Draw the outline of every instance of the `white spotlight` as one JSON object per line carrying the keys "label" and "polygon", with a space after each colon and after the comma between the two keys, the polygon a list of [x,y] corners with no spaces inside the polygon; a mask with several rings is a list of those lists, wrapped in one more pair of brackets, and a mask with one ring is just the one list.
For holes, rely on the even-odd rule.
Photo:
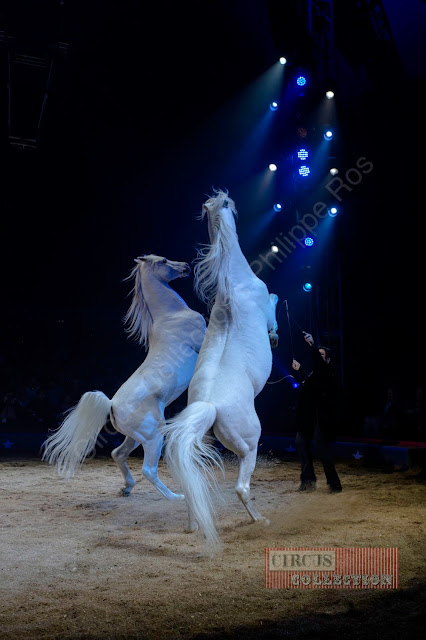
{"label": "white spotlight", "polygon": [[331,207],[330,209],[329,207],[328,213],[330,217],[335,217],[337,215],[338,211],[336,207]]}
{"label": "white spotlight", "polygon": [[324,139],[327,140],[331,140],[333,137],[333,132],[331,130],[327,130],[324,134]]}
{"label": "white spotlight", "polygon": [[277,169],[277,165],[273,163],[272,162],[269,166],[269,170],[272,172],[276,171]]}
{"label": "white spotlight", "polygon": [[276,245],[272,245],[271,247],[271,251],[275,253],[276,253],[280,250],[279,249]]}
{"label": "white spotlight", "polygon": [[334,92],[332,91],[327,91],[326,94],[327,99],[332,99],[334,96]]}
{"label": "white spotlight", "polygon": [[279,60],[279,61],[281,65],[285,65],[287,62],[286,58],[285,57],[281,57]]}
{"label": "white spotlight", "polygon": [[331,168],[330,170],[330,174],[333,175],[337,175],[339,171],[338,170],[337,168]]}

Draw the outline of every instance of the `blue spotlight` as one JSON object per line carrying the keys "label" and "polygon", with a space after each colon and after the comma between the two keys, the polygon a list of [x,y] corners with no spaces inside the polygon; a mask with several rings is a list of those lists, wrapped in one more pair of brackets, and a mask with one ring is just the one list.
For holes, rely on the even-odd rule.
{"label": "blue spotlight", "polygon": [[338,211],[337,207],[332,207],[328,209],[328,213],[330,217],[335,217],[337,215]]}
{"label": "blue spotlight", "polygon": [[327,130],[324,134],[324,139],[327,140],[331,140],[333,137],[333,132],[331,130]]}
{"label": "blue spotlight", "polygon": [[279,60],[279,61],[281,65],[285,65],[287,63],[287,59],[285,57],[281,57]]}
{"label": "blue spotlight", "polygon": [[299,383],[295,382],[293,382],[292,385],[293,388],[296,389],[299,387]]}
{"label": "blue spotlight", "polygon": [[305,282],[303,285],[303,290],[306,292],[310,292],[312,289],[312,284],[308,282]]}
{"label": "blue spotlight", "polygon": [[304,165],[302,165],[298,170],[300,175],[304,177],[306,177],[310,174],[310,170],[308,166]]}
{"label": "blue spotlight", "polygon": [[304,241],[304,244],[309,247],[313,245],[314,243],[314,239],[310,237],[306,237]]}
{"label": "blue spotlight", "polygon": [[283,206],[279,203],[277,203],[273,205],[273,207],[274,211],[278,212],[281,211],[282,207]]}
{"label": "blue spotlight", "polygon": [[300,160],[306,160],[309,156],[309,151],[303,148],[297,152],[297,155]]}
{"label": "blue spotlight", "polygon": [[278,108],[278,103],[275,101],[274,101],[270,103],[269,107],[271,111],[276,111]]}
{"label": "blue spotlight", "polygon": [[305,76],[302,75],[298,77],[296,81],[298,86],[305,86],[307,81]]}

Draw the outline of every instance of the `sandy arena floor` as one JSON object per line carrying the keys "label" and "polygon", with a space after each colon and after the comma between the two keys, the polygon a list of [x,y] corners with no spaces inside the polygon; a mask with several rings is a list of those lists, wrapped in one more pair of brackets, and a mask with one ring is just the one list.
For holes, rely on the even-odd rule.
{"label": "sandy arena floor", "polygon": [[[417,469],[387,474],[358,466],[357,462],[337,465],[345,489],[342,494],[328,495],[322,471],[318,469],[318,490],[311,494],[297,494],[299,471],[298,463],[260,457],[251,483],[258,509],[271,520],[269,525],[251,524],[233,489],[238,471],[233,457],[226,458],[226,477],[220,481],[226,503],[218,507],[224,552],[210,560],[200,555],[203,547],[196,534],[185,534],[186,504],[168,502],[145,479],[137,483],[130,498],[120,497],[121,474],[113,461],[107,458],[87,460],[76,477],[68,482],[57,477],[55,470],[37,460],[0,461],[1,524],[0,529],[0,638],[54,640],[134,640],[138,639],[301,638],[424,638],[426,591],[425,540],[425,508],[426,486]],[[305,591],[264,588],[264,548],[279,546],[396,547],[400,548],[400,589],[392,591],[355,590]],[[130,457],[129,464],[135,476],[140,478],[140,457]],[[175,487],[165,466],[160,463],[160,476],[171,488]]]}

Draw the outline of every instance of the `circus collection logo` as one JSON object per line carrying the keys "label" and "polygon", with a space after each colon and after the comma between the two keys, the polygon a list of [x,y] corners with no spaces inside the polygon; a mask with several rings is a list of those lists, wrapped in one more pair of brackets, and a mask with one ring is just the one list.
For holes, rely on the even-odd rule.
{"label": "circus collection logo", "polygon": [[318,588],[393,589],[398,588],[399,549],[394,548],[269,548],[265,549],[265,588],[289,588],[312,589]]}

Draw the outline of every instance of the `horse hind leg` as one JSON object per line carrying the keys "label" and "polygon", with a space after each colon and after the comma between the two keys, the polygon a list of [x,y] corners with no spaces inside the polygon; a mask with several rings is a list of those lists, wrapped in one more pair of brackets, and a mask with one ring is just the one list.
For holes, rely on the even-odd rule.
{"label": "horse hind leg", "polygon": [[117,464],[123,474],[125,485],[120,491],[121,495],[126,497],[129,496],[132,490],[135,485],[135,481],[127,464],[127,460],[131,452],[138,447],[140,443],[127,436],[121,445],[112,451],[111,455],[113,459]]}
{"label": "horse hind leg", "polygon": [[250,451],[245,455],[239,456],[239,475],[235,489],[238,497],[254,522],[259,521],[263,521],[266,525],[270,522],[263,516],[262,516],[253,503],[250,493],[250,482],[252,474],[255,468],[257,456],[257,448],[249,450]]}
{"label": "horse hind leg", "polygon": [[163,442],[163,436],[158,432],[154,437],[144,439],[143,443],[144,453],[144,458],[142,471],[144,476],[169,500],[184,500],[184,495],[172,492],[158,477],[158,465],[161,454]]}

